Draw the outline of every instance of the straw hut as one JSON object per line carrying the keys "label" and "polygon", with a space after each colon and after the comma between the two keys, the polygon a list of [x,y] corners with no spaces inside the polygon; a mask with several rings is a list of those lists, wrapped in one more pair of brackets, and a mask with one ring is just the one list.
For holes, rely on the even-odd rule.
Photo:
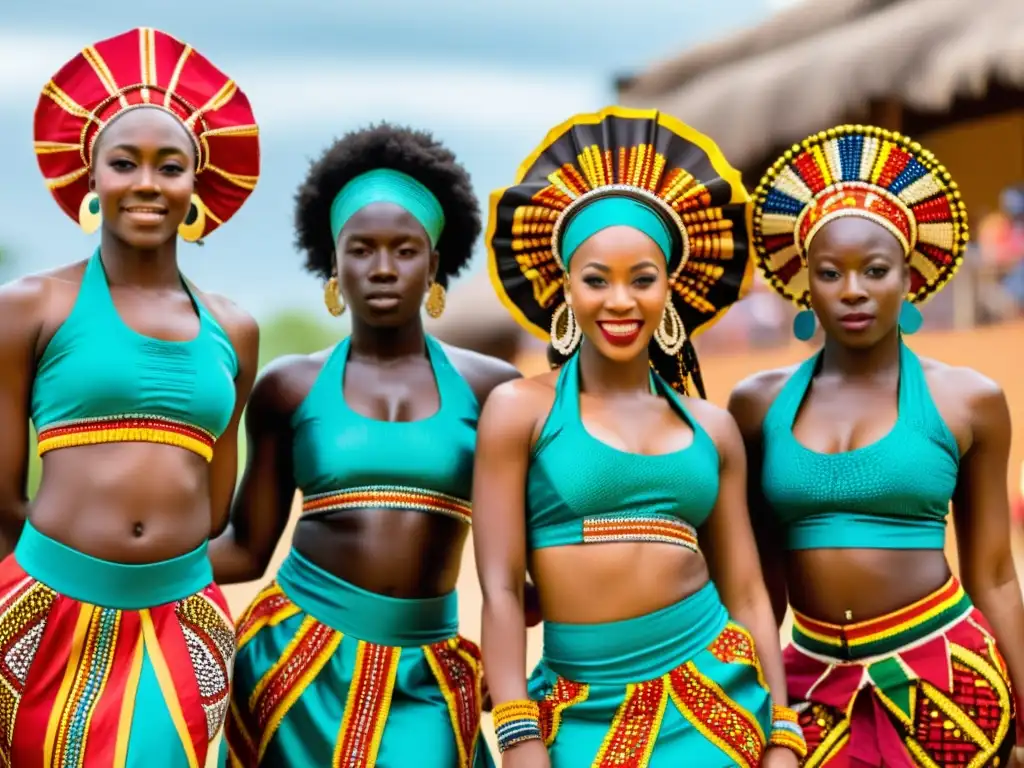
{"label": "straw hut", "polygon": [[654,107],[676,116],[714,137],[732,163],[743,171],[746,183],[752,187],[776,155],[812,132],[843,122],[874,124],[914,136],[938,155],[958,180],[970,211],[995,208],[1001,188],[1024,179],[1024,1],[1011,0],[807,0],[728,38],[706,43],[617,82],[620,102],[627,106]]}

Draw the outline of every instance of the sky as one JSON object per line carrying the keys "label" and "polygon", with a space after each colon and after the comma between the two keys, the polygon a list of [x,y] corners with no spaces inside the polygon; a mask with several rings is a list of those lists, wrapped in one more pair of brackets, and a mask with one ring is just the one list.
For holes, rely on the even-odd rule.
{"label": "sky", "polygon": [[[58,208],[43,185],[32,149],[32,116],[40,88],[59,67],[85,45],[141,25],[157,27],[189,43],[237,81],[249,97],[261,128],[262,175],[254,193],[238,214],[200,247],[182,244],[182,270],[203,289],[226,294],[259,318],[320,299],[318,281],[302,272],[302,258],[293,245],[293,196],[310,163],[338,134],[384,119],[433,131],[469,170],[483,205],[490,190],[508,183],[519,163],[552,127],[577,112],[593,110],[614,102],[614,78],[761,19],[795,0],[644,0],[643,7],[607,0],[332,0],[183,0],[150,6],[135,0],[104,0],[95,4],[51,0],[43,3],[6,3],[0,37],[0,141],[5,148],[4,181],[0,186],[0,243],[12,251],[16,273],[30,272],[81,259],[90,254],[98,236],[87,237]],[[473,268],[482,267],[483,247],[478,246]]]}

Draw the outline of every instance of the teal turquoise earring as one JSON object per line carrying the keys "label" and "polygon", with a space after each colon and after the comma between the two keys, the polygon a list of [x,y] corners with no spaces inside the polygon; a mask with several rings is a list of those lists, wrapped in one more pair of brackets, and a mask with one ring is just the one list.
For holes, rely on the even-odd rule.
{"label": "teal turquoise earring", "polygon": [[920,311],[914,304],[905,299],[902,304],[899,316],[899,324],[901,332],[905,334],[914,334],[921,328],[923,321],[923,317]]}
{"label": "teal turquoise earring", "polygon": [[814,336],[816,329],[816,317],[812,309],[802,309],[795,317],[793,321],[793,333],[796,338],[802,341],[808,341]]}

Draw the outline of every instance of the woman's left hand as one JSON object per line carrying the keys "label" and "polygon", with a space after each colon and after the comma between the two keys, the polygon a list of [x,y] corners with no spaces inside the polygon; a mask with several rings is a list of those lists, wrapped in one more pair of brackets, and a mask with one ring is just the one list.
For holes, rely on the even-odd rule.
{"label": "woman's left hand", "polygon": [[796,754],[788,748],[775,746],[769,746],[762,759],[761,764],[762,768],[799,768],[799,760]]}
{"label": "woman's left hand", "polygon": [[1024,768],[1024,745],[1020,746],[1017,746],[1012,750],[1007,768]]}

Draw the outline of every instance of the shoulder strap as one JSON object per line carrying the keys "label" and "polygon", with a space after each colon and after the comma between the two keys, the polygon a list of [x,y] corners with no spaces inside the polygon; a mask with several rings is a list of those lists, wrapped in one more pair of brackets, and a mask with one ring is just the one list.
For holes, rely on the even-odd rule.
{"label": "shoulder strap", "polygon": [[440,342],[428,334],[425,338],[429,359],[433,368],[438,388],[442,409],[446,408],[451,405],[449,397],[453,397],[475,412],[479,411],[480,405],[475,393],[470,385],[452,363]]}
{"label": "shoulder strap", "polygon": [[578,421],[580,417],[579,399],[580,394],[579,353],[577,350],[564,364],[560,370],[555,389],[555,397],[551,412],[557,411],[569,419]]}
{"label": "shoulder strap", "polygon": [[315,396],[319,398],[321,392],[325,387],[329,388],[325,394],[336,393],[337,397],[344,403],[343,387],[344,383],[344,371],[349,352],[350,338],[347,337],[337,343],[325,361],[306,399],[311,401]]}
{"label": "shoulder strap", "polygon": [[785,383],[769,408],[764,420],[763,429],[767,430],[776,428],[791,429],[796,416],[809,388],[823,352],[819,351],[802,363]]}
{"label": "shoulder strap", "polygon": [[931,393],[920,358],[900,339],[900,377],[898,395],[898,405],[899,421],[917,428],[939,440],[959,462],[959,447],[940,413]]}
{"label": "shoulder strap", "polygon": [[91,258],[87,261],[75,307],[81,305],[95,311],[96,306],[101,305],[108,307],[110,311],[114,311],[113,300],[110,294],[109,286],[98,246]]}

